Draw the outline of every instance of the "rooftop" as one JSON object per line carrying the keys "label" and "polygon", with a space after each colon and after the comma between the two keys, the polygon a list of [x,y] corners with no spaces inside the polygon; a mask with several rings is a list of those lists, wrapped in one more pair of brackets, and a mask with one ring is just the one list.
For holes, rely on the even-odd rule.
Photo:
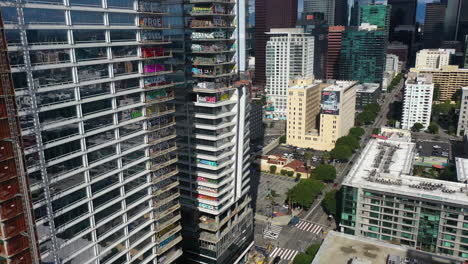
{"label": "rooftop", "polygon": [[466,182],[468,179],[468,159],[467,159],[456,157],[455,159],[457,175],[457,180],[460,182]]}
{"label": "rooftop", "polygon": [[362,93],[373,93],[378,89],[380,88],[380,84],[376,83],[365,83],[355,86],[357,87],[357,91],[355,92]]}
{"label": "rooftop", "polygon": [[328,80],[327,83],[329,84],[331,84],[322,90],[325,91],[343,91],[353,86],[358,83],[355,81],[350,81],[332,80]]}
{"label": "rooftop", "polygon": [[417,150],[418,154],[421,156],[428,157],[432,156],[437,157],[442,157],[447,158],[449,157],[450,149],[451,145],[448,143],[443,142],[427,141],[416,142]]}
{"label": "rooftop", "polygon": [[304,33],[304,28],[271,28],[269,32],[266,32],[266,34],[305,34],[310,35],[306,33]]}
{"label": "rooftop", "polygon": [[[393,262],[397,264],[406,263],[431,264],[461,264],[461,261],[451,258],[432,254],[397,245],[392,244],[369,238],[365,238],[332,231],[330,231],[326,237],[312,263],[312,264],[331,263],[336,264],[359,263],[386,264],[388,259],[397,260],[401,262]],[[409,262],[404,262],[405,258],[408,260],[412,259],[417,261]]]}
{"label": "rooftop", "polygon": [[408,77],[405,83],[406,84],[429,84],[427,85],[433,84],[432,78],[432,74],[428,73],[422,73],[410,72],[409,74],[408,72]]}
{"label": "rooftop", "polygon": [[445,181],[414,176],[411,175],[412,168],[416,151],[416,144],[390,138],[388,139],[371,139],[360,155],[348,174],[345,178],[343,184],[352,187],[368,189],[389,193],[393,193],[404,194],[417,199],[422,198],[433,200],[449,202],[464,205],[468,205],[468,188],[463,183]]}

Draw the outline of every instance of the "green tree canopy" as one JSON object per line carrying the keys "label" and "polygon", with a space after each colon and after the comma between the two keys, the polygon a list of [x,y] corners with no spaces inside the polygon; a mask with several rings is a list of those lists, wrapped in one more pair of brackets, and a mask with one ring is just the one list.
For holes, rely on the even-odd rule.
{"label": "green tree canopy", "polygon": [[338,139],[336,142],[335,146],[341,145],[345,145],[350,147],[351,150],[355,150],[355,149],[359,148],[359,140],[355,137],[351,136],[347,135],[349,136],[344,136]]}
{"label": "green tree canopy", "polygon": [[388,120],[387,121],[387,125],[393,127],[395,127],[396,123],[396,120],[390,119]]}
{"label": "green tree canopy", "polygon": [[337,215],[337,190],[334,190],[327,192],[322,202],[322,205],[326,212],[336,217]]}
{"label": "green tree canopy", "polygon": [[432,121],[428,127],[428,132],[432,134],[437,134],[439,130],[439,126],[435,123],[433,122]]}
{"label": "green tree canopy", "polygon": [[414,132],[420,132],[420,131],[424,126],[420,123],[414,123],[413,127],[410,129]]}
{"label": "green tree canopy", "polygon": [[361,127],[354,127],[349,130],[349,135],[353,136],[357,138],[359,138],[365,134],[365,130]]}
{"label": "green tree canopy", "polygon": [[324,164],[323,164],[316,167],[311,174],[314,179],[320,180],[326,182],[331,182],[335,180],[336,178],[336,169],[332,165]]}
{"label": "green tree canopy", "polygon": [[379,128],[375,128],[372,130],[372,134],[378,135],[379,134],[380,134],[381,129]]}
{"label": "green tree canopy", "polygon": [[313,258],[313,257],[307,254],[303,253],[298,253],[300,254],[296,255],[293,261],[293,264],[310,264],[312,262]]}
{"label": "green tree canopy", "polygon": [[313,244],[311,245],[307,248],[305,253],[310,256],[313,258],[311,259],[313,259],[319,250],[321,245],[319,244]]}
{"label": "green tree canopy", "polygon": [[279,138],[279,143],[282,144],[286,143],[286,136],[284,135]]}
{"label": "green tree canopy", "polygon": [[288,189],[287,195],[288,199],[293,203],[307,209],[310,207],[317,196],[322,190],[324,188],[324,184],[318,180],[312,179],[302,179],[299,183],[289,190]]}
{"label": "green tree canopy", "polygon": [[330,154],[333,159],[344,161],[348,160],[352,155],[352,151],[350,147],[346,145],[336,145],[334,149],[330,151]]}
{"label": "green tree canopy", "polygon": [[368,125],[373,123],[373,122],[377,116],[375,113],[367,111],[365,111],[357,115],[357,120],[360,124],[364,124]]}
{"label": "green tree canopy", "polygon": [[273,173],[274,175],[275,171],[276,173],[277,167],[273,165],[271,166],[270,167],[270,173]]}
{"label": "green tree canopy", "polygon": [[377,114],[380,110],[381,108],[379,104],[373,103],[371,104],[369,104],[365,106],[364,111],[366,111]]}

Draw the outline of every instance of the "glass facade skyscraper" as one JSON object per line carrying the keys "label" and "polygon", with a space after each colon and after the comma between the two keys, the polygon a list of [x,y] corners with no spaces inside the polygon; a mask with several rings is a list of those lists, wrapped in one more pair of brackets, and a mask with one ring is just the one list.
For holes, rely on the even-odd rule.
{"label": "glass facade skyscraper", "polygon": [[246,24],[245,1],[219,0],[190,0],[185,9],[189,17],[186,26],[186,48],[191,73],[187,78],[187,89],[177,90],[178,103],[177,116],[177,125],[180,138],[179,151],[180,187],[184,232],[184,263],[234,263],[253,242],[253,212],[250,206],[250,175],[249,135],[250,113],[248,92],[242,75],[246,68],[246,47],[245,30]]}
{"label": "glass facade skyscraper", "polygon": [[386,31],[380,30],[351,28],[346,30],[343,34],[342,39],[338,73],[339,79],[348,80],[357,80],[361,83],[381,83],[383,78],[383,73],[385,69],[386,53],[388,43]]}
{"label": "glass facade skyscraper", "polygon": [[178,53],[175,38],[183,39],[182,18],[173,15],[180,8],[175,1],[132,1],[112,0],[100,1],[68,0],[20,1],[0,1],[5,24],[8,47],[24,145],[29,185],[33,203],[36,229],[38,235],[41,259],[45,263],[170,263],[181,255],[181,229],[178,196],[176,137],[174,108],[174,86],[183,79],[183,57]]}
{"label": "glass facade skyscraper", "polygon": [[184,225],[184,263],[230,263],[241,257],[253,240],[253,213],[250,207],[249,186],[249,102],[246,82],[239,82],[246,67],[246,2],[225,0],[40,0],[0,1],[2,9],[23,140],[29,187],[34,208],[35,228],[39,238],[40,256],[44,263],[170,263],[182,256],[182,212],[188,221]]}

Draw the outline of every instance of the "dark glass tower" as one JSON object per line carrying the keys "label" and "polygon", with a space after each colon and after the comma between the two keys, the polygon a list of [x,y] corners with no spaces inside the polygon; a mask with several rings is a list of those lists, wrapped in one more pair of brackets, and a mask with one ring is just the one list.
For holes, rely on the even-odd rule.
{"label": "dark glass tower", "polygon": [[362,83],[369,82],[382,83],[383,73],[385,69],[385,63],[387,43],[387,36],[385,31],[381,30],[374,30],[351,28],[346,30],[343,36],[341,44],[341,49],[338,75],[340,79],[347,80],[356,80]]}

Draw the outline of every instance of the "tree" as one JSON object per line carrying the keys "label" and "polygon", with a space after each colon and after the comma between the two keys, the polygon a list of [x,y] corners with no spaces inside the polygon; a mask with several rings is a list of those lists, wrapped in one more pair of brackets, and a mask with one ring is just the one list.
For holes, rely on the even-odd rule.
{"label": "tree", "polygon": [[393,127],[395,127],[396,123],[396,120],[390,119],[387,121],[387,125]]}
{"label": "tree", "polygon": [[341,145],[345,145],[349,146],[351,150],[355,150],[355,149],[359,148],[359,143],[358,139],[352,136],[343,136],[336,141],[335,146]]}
{"label": "tree", "polygon": [[274,174],[276,172],[277,168],[277,167],[273,165],[271,166],[270,167],[270,173]]}
{"label": "tree", "polygon": [[357,120],[360,124],[364,124],[367,125],[372,124],[376,117],[376,114],[368,111],[365,111],[357,115]]}
{"label": "tree", "polygon": [[379,133],[380,135],[380,128],[375,128],[372,130],[372,134],[378,135]]}
{"label": "tree", "polygon": [[313,259],[319,250],[321,245],[319,244],[313,244],[311,245],[307,248],[305,253],[310,256],[313,258],[311,259]]}
{"label": "tree", "polygon": [[331,214],[336,217],[337,215],[337,198],[336,200],[337,194],[337,190],[333,190],[331,191],[326,193],[326,194],[322,202],[322,205],[325,210],[328,214]]}
{"label": "tree", "polygon": [[288,171],[287,174],[289,177],[293,177],[295,172],[293,171]]}
{"label": "tree", "polygon": [[282,144],[286,143],[286,136],[284,135],[279,138],[279,143]]}
{"label": "tree", "polygon": [[317,196],[322,190],[324,188],[324,184],[318,180],[312,179],[302,179],[299,183],[292,188],[288,190],[287,194],[287,198],[294,204],[296,204],[306,209],[310,208],[310,207]]}
{"label": "tree", "polygon": [[271,122],[270,121],[269,128],[274,128],[274,124],[275,123]]}
{"label": "tree", "polygon": [[285,176],[288,172],[287,170],[282,169],[280,172],[280,174]]}
{"label": "tree", "polygon": [[313,259],[314,258],[309,255],[304,253],[298,253],[300,254],[296,255],[293,261],[293,264],[309,264],[311,263]]}
{"label": "tree", "polygon": [[296,176],[299,180],[300,179],[302,175],[301,173],[297,173]]}
{"label": "tree", "polygon": [[420,131],[424,126],[420,123],[414,123],[413,127],[410,129],[414,132],[420,132]]}
{"label": "tree", "polygon": [[334,166],[325,164],[323,164],[316,167],[311,174],[314,179],[320,180],[326,182],[333,182],[336,178],[336,170]]}
{"label": "tree", "polygon": [[435,123],[433,122],[432,121],[428,127],[428,132],[432,134],[437,134],[439,130],[439,126]]}
{"label": "tree", "polygon": [[326,164],[331,160],[331,156],[329,152],[324,152],[322,157],[325,164]]}
{"label": "tree", "polygon": [[343,161],[347,161],[352,155],[352,151],[350,147],[346,145],[336,145],[334,149],[330,151],[330,154],[333,159],[335,159]]}
{"label": "tree", "polygon": [[305,155],[306,160],[311,160],[313,155],[311,152],[306,152]]}
{"label": "tree", "polygon": [[350,135],[354,137],[359,138],[365,134],[365,130],[363,128],[359,127],[354,127],[349,130],[349,135]]}
{"label": "tree", "polygon": [[375,103],[371,103],[373,104],[369,104],[365,106],[364,111],[366,111],[377,114],[381,109],[380,105]]}

